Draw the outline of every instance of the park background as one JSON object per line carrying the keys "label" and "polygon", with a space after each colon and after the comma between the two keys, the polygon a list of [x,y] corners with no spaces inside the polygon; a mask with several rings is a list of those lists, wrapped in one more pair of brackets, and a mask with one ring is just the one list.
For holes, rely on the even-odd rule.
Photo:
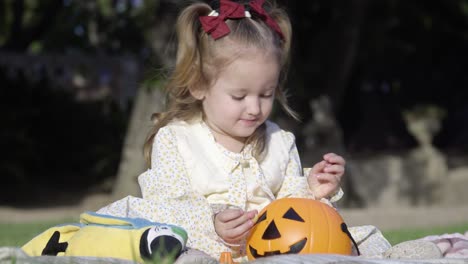
{"label": "park background", "polygon": [[[347,159],[347,172],[343,185],[345,196],[339,205],[345,217],[355,224],[373,224],[395,228],[411,224],[420,225],[423,218],[429,224],[468,222],[468,103],[468,0],[382,0],[378,1],[364,0],[331,1],[327,0],[293,1],[277,0],[291,16],[293,27],[292,57],[287,85],[291,105],[302,117],[301,122],[293,121],[278,109],[271,118],[295,134],[304,167],[312,165],[327,151],[337,152]],[[97,209],[111,201],[130,195],[139,195],[136,177],[146,169],[142,154],[142,144],[151,125],[150,114],[163,110],[164,97],[161,91],[166,77],[174,62],[175,50],[174,24],[177,14],[190,1],[100,0],[96,1],[50,0],[1,0],[0,5],[0,110],[2,114],[0,174],[2,178],[0,197],[0,221],[10,221],[78,217],[79,212]]]}

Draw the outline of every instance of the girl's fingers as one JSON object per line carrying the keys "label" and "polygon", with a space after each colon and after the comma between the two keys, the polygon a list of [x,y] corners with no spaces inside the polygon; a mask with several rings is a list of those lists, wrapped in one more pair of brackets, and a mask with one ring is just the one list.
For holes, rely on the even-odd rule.
{"label": "girl's fingers", "polygon": [[337,174],[344,173],[344,167],[341,165],[330,165],[328,166],[327,166],[322,170],[326,173],[332,173]]}
{"label": "girl's fingers", "polygon": [[258,214],[258,211],[256,210],[252,210],[250,211],[249,211],[245,213],[248,219],[252,220],[254,223]]}
{"label": "girl's fingers", "polygon": [[[239,209],[227,209],[217,215],[217,220],[220,221],[222,226],[226,229],[231,229],[231,230],[243,225],[244,224],[249,221],[253,222],[253,220],[257,214],[257,210],[253,210],[251,211],[245,212]],[[227,212],[228,210],[233,211],[240,211],[240,213],[238,212]]]}
{"label": "girl's fingers", "polygon": [[340,181],[337,176],[332,174],[326,173],[320,173],[322,174],[317,174],[318,181],[322,183],[326,182],[333,183],[338,183]]}
{"label": "girl's fingers", "polygon": [[249,219],[242,224],[232,229],[227,230],[226,235],[227,238],[231,240],[239,240],[243,238],[250,230],[253,225],[253,221]]}
{"label": "girl's fingers", "polygon": [[326,161],[322,161],[317,163],[312,167],[311,172],[311,173],[315,174],[321,172],[326,166],[327,162]]}
{"label": "girl's fingers", "polygon": [[239,218],[240,217],[244,214],[244,211],[240,209],[227,209],[217,214],[217,216],[216,216],[219,221],[224,223],[232,221]]}
{"label": "girl's fingers", "polygon": [[329,163],[334,164],[340,164],[344,166],[346,162],[343,157],[340,156],[334,153],[328,153],[323,156],[324,160],[325,160]]}
{"label": "girl's fingers", "polygon": [[253,225],[253,222],[250,220],[247,221],[242,224],[243,225],[237,226],[237,227],[233,229],[235,234],[237,234],[237,236],[240,236],[245,233],[249,231]]}

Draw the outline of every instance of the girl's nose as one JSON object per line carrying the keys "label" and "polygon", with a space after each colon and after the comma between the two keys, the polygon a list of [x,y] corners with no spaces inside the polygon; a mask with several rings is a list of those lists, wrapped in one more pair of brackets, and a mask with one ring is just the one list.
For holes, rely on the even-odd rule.
{"label": "girl's nose", "polygon": [[261,111],[260,100],[257,98],[252,98],[248,103],[248,108],[247,106],[248,114],[251,115],[255,115],[253,116],[259,115]]}

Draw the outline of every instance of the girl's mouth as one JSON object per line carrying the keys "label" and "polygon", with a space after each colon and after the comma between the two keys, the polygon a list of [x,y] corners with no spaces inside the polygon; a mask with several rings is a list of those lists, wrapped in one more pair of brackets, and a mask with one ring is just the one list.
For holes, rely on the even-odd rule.
{"label": "girl's mouth", "polygon": [[241,119],[242,122],[249,126],[251,126],[257,124],[258,120],[259,119]]}

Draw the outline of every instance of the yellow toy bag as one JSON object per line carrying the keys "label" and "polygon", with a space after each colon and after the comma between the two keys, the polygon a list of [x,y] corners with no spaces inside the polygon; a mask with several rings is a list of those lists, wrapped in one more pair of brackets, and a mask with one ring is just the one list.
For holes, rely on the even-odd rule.
{"label": "yellow toy bag", "polygon": [[24,245],[22,248],[25,253],[31,256],[51,255],[56,256],[77,256],[108,257],[124,259],[140,262],[146,260],[158,258],[160,259],[168,257],[175,260],[185,248],[187,240],[187,234],[185,230],[180,227],[172,225],[153,222],[140,218],[125,218],[99,214],[92,212],[86,212],[80,215],[80,223],[76,223],[64,224],[52,227],[43,232]]}

